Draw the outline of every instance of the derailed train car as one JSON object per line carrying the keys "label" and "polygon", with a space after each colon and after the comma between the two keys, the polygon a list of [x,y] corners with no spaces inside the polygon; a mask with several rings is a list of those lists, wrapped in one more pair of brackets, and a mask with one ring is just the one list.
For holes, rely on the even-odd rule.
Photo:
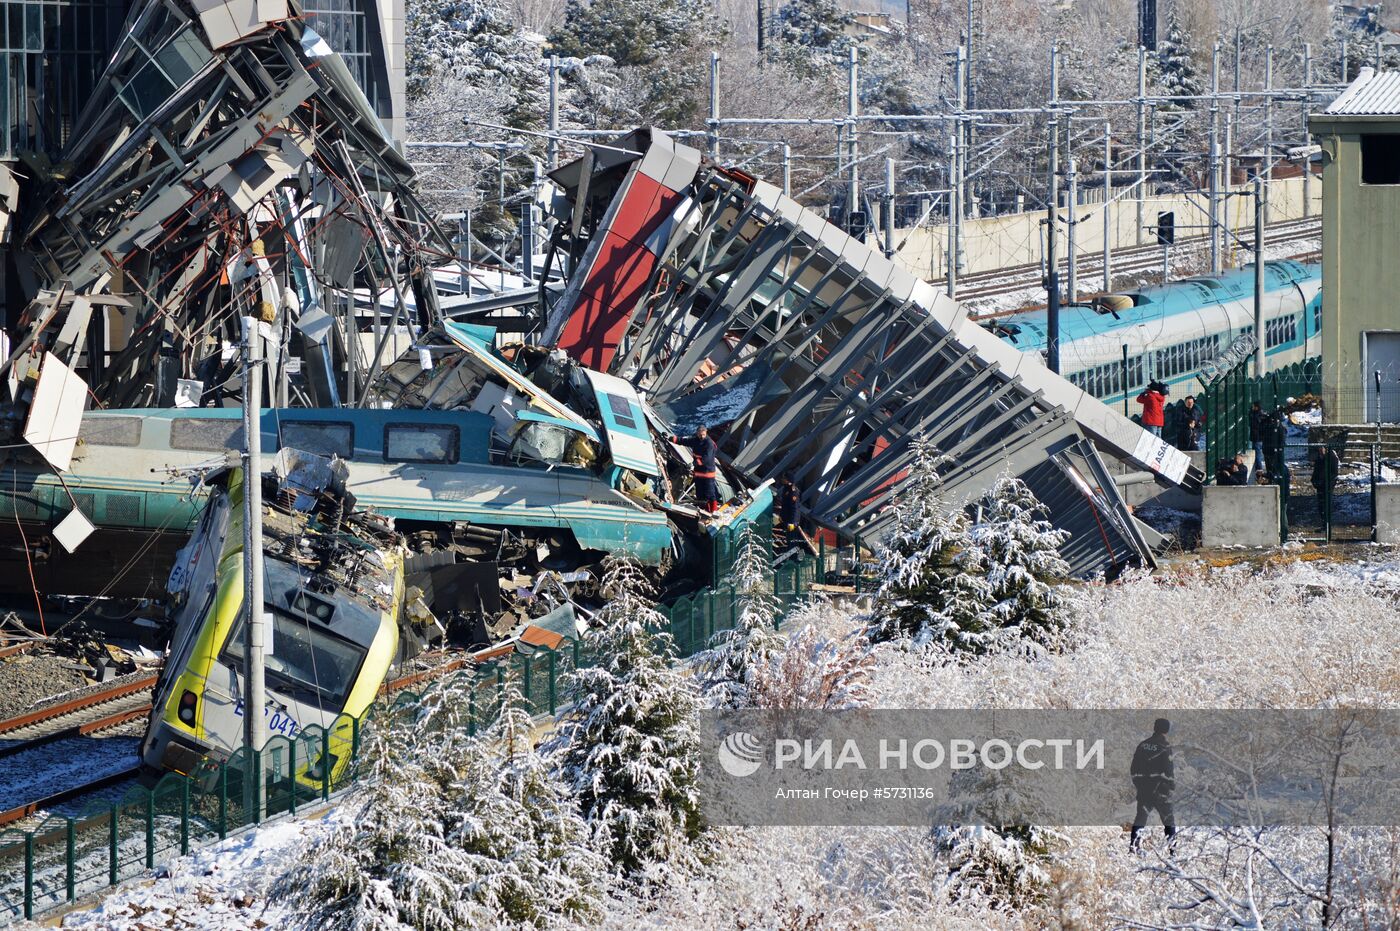
{"label": "derailed train car", "polygon": [[[399,653],[407,548],[384,520],[348,509],[344,485],[326,464],[319,469],[331,480],[325,486],[272,495],[263,520],[266,635],[266,702],[262,711],[268,732],[303,741],[288,778],[315,788],[327,775],[334,779],[347,763],[352,737],[350,718],[365,714]],[[156,773],[170,771],[198,777],[210,762],[227,761],[243,744],[246,689],[244,677],[246,609],[242,471],[234,469],[215,481],[194,534],[179,555],[167,585],[175,625],[171,647],[154,696],[150,722],[140,751],[145,769]]]}
{"label": "derailed train car", "polygon": [[[260,418],[264,449],[298,448],[351,463],[348,490],[360,505],[392,519],[416,549],[455,549],[463,558],[491,561],[503,578],[593,566],[609,553],[628,553],[652,569],[668,588],[707,582],[713,531],[762,512],[770,494],[728,481],[725,496],[736,504],[716,518],[702,517],[686,498],[686,460],[634,388],[619,379],[573,367],[565,371],[546,355],[529,350],[517,354],[516,363],[553,380],[553,395],[491,349],[491,330],[448,324],[383,372],[368,408],[265,409]],[[194,528],[209,490],[188,477],[229,462],[243,444],[240,412],[231,408],[90,411],[84,415],[71,467],[61,477],[38,456],[14,457],[0,472],[0,565],[10,562],[11,593],[30,593],[30,571],[42,592],[155,598],[180,546]],[[71,553],[55,538],[54,528],[76,510],[96,528],[93,536]]]}

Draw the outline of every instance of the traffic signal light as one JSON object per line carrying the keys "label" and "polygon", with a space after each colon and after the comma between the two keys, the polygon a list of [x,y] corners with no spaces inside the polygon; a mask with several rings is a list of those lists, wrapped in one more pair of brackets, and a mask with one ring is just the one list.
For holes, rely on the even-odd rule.
{"label": "traffic signal light", "polygon": [[1166,246],[1173,245],[1175,240],[1174,212],[1168,211],[1158,213],[1156,231],[1158,244]]}

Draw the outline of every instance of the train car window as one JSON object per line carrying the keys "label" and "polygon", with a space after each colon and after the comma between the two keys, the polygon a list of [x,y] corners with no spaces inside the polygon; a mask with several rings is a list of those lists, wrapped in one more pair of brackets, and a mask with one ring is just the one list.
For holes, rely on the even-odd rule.
{"label": "train car window", "polygon": [[1362,134],[1361,139],[1361,185],[1393,185],[1400,184],[1400,134]]}
{"label": "train car window", "polygon": [[283,420],[281,424],[281,446],[299,449],[322,456],[334,455],[347,460],[353,458],[354,446],[354,431],[352,423],[339,422],[299,421]]}
{"label": "train car window", "polygon": [[390,425],[385,427],[384,440],[384,455],[387,462],[420,462],[446,464],[456,463],[458,459],[458,431],[456,427],[437,425]]}
{"label": "train car window", "polygon": [[142,419],[138,417],[104,417],[102,418],[84,418],[79,429],[79,440],[88,444],[111,446],[134,447],[139,445],[142,432]]}
{"label": "train car window", "polygon": [[[270,691],[280,692],[298,700],[341,706],[352,688],[367,651],[335,636],[304,619],[291,616],[274,605],[267,605],[273,624],[271,652],[267,653],[265,666]],[[240,666],[243,660],[244,622],[241,618],[230,634],[223,652],[224,659]]]}
{"label": "train car window", "polygon": [[171,421],[170,444],[173,449],[207,451],[220,451],[230,449],[241,449],[244,443],[242,424],[238,419],[210,418],[179,418]]}

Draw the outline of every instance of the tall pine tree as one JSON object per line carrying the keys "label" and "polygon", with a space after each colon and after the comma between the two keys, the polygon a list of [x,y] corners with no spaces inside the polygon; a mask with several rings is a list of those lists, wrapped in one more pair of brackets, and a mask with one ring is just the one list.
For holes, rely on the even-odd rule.
{"label": "tall pine tree", "polygon": [[1182,28],[1174,4],[1168,9],[1165,34],[1158,43],[1155,73],[1156,83],[1164,96],[1175,98],[1174,105],[1183,108],[1194,108],[1195,101],[1188,98],[1202,94],[1202,86],[1189,34]]}
{"label": "tall pine tree", "polygon": [[1064,609],[1055,584],[1064,580],[1069,567],[1058,551],[1069,536],[1044,519],[1045,509],[1026,484],[1013,476],[1002,476],[979,502],[979,518],[969,529],[964,549],[955,558],[962,575],[977,580],[977,586],[969,588],[970,597],[959,599],[949,612],[945,638],[953,648],[981,652],[1020,642],[1043,645],[1051,642],[1064,623]]}
{"label": "tall pine tree", "polygon": [[966,544],[967,518],[961,509],[951,508],[943,495],[943,484],[940,471],[949,461],[922,435],[912,442],[913,459],[893,501],[894,527],[876,550],[878,583],[868,621],[868,634],[874,642],[908,637],[919,644],[941,634],[945,616],[963,583],[954,559]]}
{"label": "tall pine tree", "polygon": [[690,677],[671,664],[672,638],[663,630],[664,618],[649,600],[650,586],[634,561],[611,556],[605,563],[603,592],[608,601],[595,615],[584,645],[599,664],[575,671],[568,686],[569,710],[560,718],[548,748],[603,850],[624,879],[642,884],[662,881],[694,864],[704,828],[697,789],[700,746],[697,716],[700,698]]}

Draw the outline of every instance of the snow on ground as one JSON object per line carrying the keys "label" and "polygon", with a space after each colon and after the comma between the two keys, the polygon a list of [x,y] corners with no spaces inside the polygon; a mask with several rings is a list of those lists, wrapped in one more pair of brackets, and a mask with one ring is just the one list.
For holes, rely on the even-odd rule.
{"label": "snow on ground", "polygon": [[[1351,562],[1297,561],[1281,567],[1243,564],[1216,570],[1196,563],[1111,584],[1074,587],[1075,614],[1062,651],[1035,658],[1001,655],[948,664],[890,644],[878,647],[874,691],[883,708],[1216,708],[1313,707],[1345,703],[1393,707],[1400,701],[1400,625],[1394,624],[1394,600],[1400,593],[1400,563],[1378,547],[1374,554]],[[1181,918],[1167,907],[1191,897],[1169,878],[1144,871],[1160,850],[1160,834],[1150,839],[1148,859],[1128,854],[1125,834],[1117,828],[1066,828],[1051,860],[1052,885],[1044,901],[1016,912],[972,899],[950,901],[925,831],[915,829],[777,828],[716,831],[712,860],[698,875],[643,900],[614,893],[601,926],[615,929],[691,927],[734,928],[1000,928],[1164,926]],[[64,928],[127,930],[280,927],[289,916],[265,902],[269,882],[325,829],[331,817],[281,823],[181,859],[164,877],[120,888],[95,910],[67,916]],[[1399,847],[1378,842],[1378,833],[1353,832],[1343,852],[1348,891],[1382,885],[1400,870]],[[1264,841],[1306,878],[1315,879],[1319,831],[1269,831]],[[807,616],[828,634],[846,633],[859,624],[853,609],[828,607]],[[1205,849],[1220,839],[1204,829],[1187,829],[1181,841]]]}
{"label": "snow on ground", "polygon": [[61,927],[97,931],[153,931],[157,929],[200,929],[204,931],[245,931],[252,928],[284,927],[290,918],[280,907],[268,904],[264,893],[269,885],[307,845],[315,843],[317,835],[327,829],[332,814],[312,820],[294,820],[279,822],[202,849],[176,861],[169,870],[157,870],[157,878],[125,884],[94,909],[66,915]]}

